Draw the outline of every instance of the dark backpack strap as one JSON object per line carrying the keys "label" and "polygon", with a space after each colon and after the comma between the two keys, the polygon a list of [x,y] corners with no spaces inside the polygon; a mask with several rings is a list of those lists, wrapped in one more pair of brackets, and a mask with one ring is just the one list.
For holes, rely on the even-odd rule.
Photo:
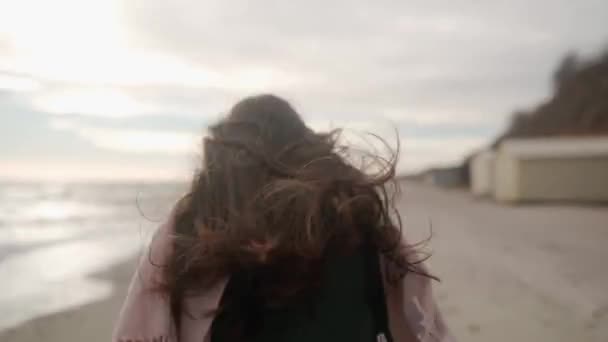
{"label": "dark backpack strap", "polygon": [[378,252],[371,242],[365,245],[367,270],[368,277],[366,277],[370,301],[370,305],[374,319],[377,342],[393,342],[393,338],[390,331],[388,314],[382,274],[380,268],[380,262]]}

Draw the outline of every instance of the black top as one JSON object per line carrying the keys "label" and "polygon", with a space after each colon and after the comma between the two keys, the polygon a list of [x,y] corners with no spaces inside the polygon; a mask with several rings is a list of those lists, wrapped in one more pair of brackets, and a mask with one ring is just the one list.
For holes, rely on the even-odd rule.
{"label": "black top", "polygon": [[305,302],[277,309],[261,308],[252,297],[251,275],[239,274],[233,275],[228,283],[221,301],[223,306],[229,297],[231,303],[239,303],[230,306],[224,311],[220,312],[213,322],[211,330],[211,342],[235,342],[233,334],[239,322],[245,321],[247,342],[276,341],[294,342],[327,341],[371,342],[381,340],[377,337],[382,333],[387,341],[392,341],[389,330],[385,299],[377,252],[369,246],[360,248],[350,255],[333,256],[326,261],[319,290]]}

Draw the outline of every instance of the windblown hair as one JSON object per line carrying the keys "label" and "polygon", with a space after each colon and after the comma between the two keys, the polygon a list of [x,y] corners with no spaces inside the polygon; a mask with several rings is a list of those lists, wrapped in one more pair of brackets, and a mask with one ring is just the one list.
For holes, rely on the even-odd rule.
{"label": "windblown hair", "polygon": [[344,154],[349,150],[337,143],[340,132],[318,133],[308,128],[298,113],[284,100],[272,95],[262,95],[244,99],[235,105],[226,117],[209,128],[209,135],[203,140],[204,160],[192,183],[190,191],[179,202],[176,211],[174,250],[164,270],[164,289],[171,297],[175,316],[180,314],[180,302],[185,296],[208,289],[220,280],[237,272],[253,271],[261,277],[263,285],[259,294],[269,306],[285,305],[318,284],[321,266],[329,254],[348,253],[365,241],[370,241],[395,267],[386,275],[393,281],[409,271],[417,272],[416,263],[410,263],[406,254],[412,252],[402,244],[400,219],[392,204],[393,191],[387,187],[395,179],[396,153],[387,159],[375,155],[376,170],[370,175],[348,161]]}

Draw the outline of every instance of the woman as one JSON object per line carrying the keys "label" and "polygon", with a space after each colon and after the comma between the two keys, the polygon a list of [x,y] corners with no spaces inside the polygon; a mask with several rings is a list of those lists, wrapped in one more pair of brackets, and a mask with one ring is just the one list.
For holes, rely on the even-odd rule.
{"label": "woman", "polygon": [[204,141],[204,163],[191,185],[190,192],[179,201],[167,223],[160,228],[150,247],[149,257],[142,260],[132,283],[115,331],[114,341],[324,341],[447,341],[451,340],[432,298],[429,276],[416,258],[416,252],[402,240],[398,213],[391,215],[392,202],[386,185],[394,180],[396,159],[374,158],[381,171],[371,176],[350,164],[346,158],[347,149],[336,144],[338,131],[327,134],[313,132],[286,101],[270,94],[245,99],[235,105],[224,119],[209,128],[209,135]]}

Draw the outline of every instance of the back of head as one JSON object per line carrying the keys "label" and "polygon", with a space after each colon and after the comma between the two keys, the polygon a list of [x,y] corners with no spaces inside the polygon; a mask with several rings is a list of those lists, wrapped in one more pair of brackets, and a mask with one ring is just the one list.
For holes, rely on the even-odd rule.
{"label": "back of head", "polygon": [[395,159],[383,163],[382,172],[370,175],[350,164],[341,154],[336,142],[339,132],[317,133],[308,128],[298,113],[284,100],[272,95],[262,95],[244,99],[235,105],[224,119],[209,128],[209,136],[204,139],[204,162],[192,184],[190,191],[179,203],[176,220],[175,252],[165,270],[165,288],[173,297],[207,289],[221,279],[237,272],[248,271],[270,276],[260,290],[260,295],[268,305],[282,305],[317,284],[321,264],[331,253],[346,253],[356,247],[365,239],[370,239],[377,248],[404,269],[409,267],[400,248],[400,226],[389,215],[391,204],[385,188],[386,183],[394,179]]}
{"label": "back of head", "polygon": [[303,120],[287,101],[273,95],[260,95],[247,98],[237,103],[231,110],[229,115],[225,120],[215,127],[217,134],[217,128],[225,127],[228,123],[250,125],[250,127],[257,127],[257,138],[263,139],[267,144],[278,146],[291,144],[297,139],[306,134],[312,133],[306,126]]}

